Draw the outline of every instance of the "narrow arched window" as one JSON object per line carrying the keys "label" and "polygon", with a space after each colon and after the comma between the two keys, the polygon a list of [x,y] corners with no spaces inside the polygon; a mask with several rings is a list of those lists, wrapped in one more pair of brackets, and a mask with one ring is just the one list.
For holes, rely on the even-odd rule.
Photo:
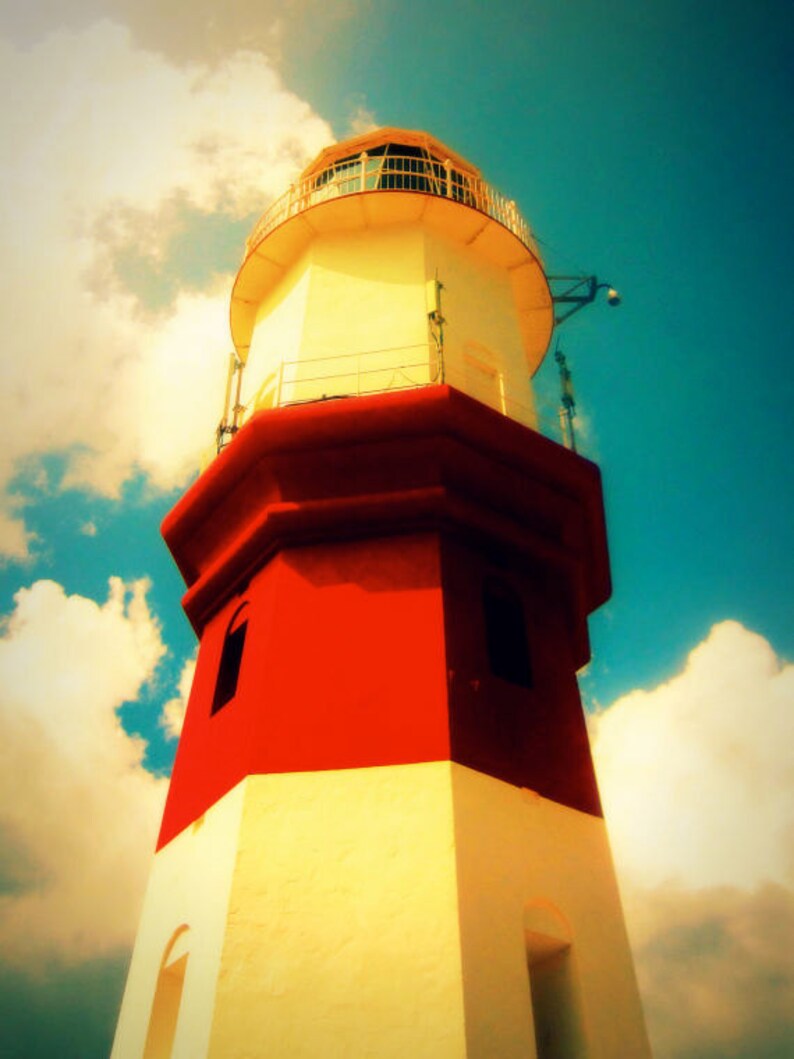
{"label": "narrow arched window", "polygon": [[576,1059],[586,1054],[571,947],[560,943],[554,938],[535,936],[527,947],[527,954],[537,1059]]}
{"label": "narrow arched window", "polygon": [[235,612],[227,628],[224,640],[211,710],[212,715],[230,702],[236,696],[248,624],[248,603],[243,603]]}
{"label": "narrow arched window", "polygon": [[523,606],[520,598],[514,590],[500,579],[488,577],[483,585],[483,607],[488,657],[492,674],[504,680],[525,688],[533,687],[531,661]]}
{"label": "narrow arched window", "polygon": [[143,1059],[170,1059],[174,1045],[188,959],[188,926],[182,925],[174,932],[163,953],[157,978],[143,1054]]}
{"label": "narrow arched window", "polygon": [[588,1053],[583,1032],[580,989],[572,945],[572,937],[570,925],[557,908],[547,900],[533,900],[524,909],[524,937],[530,986],[537,1059],[578,1059]]}

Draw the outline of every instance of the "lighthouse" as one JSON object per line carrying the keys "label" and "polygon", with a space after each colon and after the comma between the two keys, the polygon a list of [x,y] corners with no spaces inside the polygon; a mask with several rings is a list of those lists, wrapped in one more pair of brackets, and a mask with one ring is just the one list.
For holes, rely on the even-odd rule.
{"label": "lighthouse", "polygon": [[587,616],[610,596],[610,575],[598,467],[540,432],[530,381],[547,350],[554,322],[554,303],[535,242],[516,206],[488,184],[475,166],[426,133],[386,127],[326,149],[264,214],[251,233],[231,297],[232,354],[226,403],[213,458],[166,518],[162,532],[187,585],[183,605],[199,639],[197,664],[118,1024],[112,1059],[406,1059],[638,1059],[650,1055],[575,675],[589,658]]}

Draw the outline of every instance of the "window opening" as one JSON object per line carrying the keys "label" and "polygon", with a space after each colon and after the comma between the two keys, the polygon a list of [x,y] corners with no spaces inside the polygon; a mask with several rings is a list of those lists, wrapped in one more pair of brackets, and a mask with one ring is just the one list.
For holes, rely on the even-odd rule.
{"label": "window opening", "polygon": [[367,165],[362,188],[362,154],[354,154],[338,159],[313,180],[313,189],[319,189],[328,184],[336,185],[342,195],[361,190],[406,190],[443,195],[472,206],[477,205],[471,177],[446,163],[423,146],[393,143],[374,146],[366,152],[366,160],[377,159],[375,166]]}
{"label": "window opening", "polygon": [[585,1059],[588,1053],[582,1022],[581,999],[571,938],[570,926],[557,909],[547,901],[532,901],[524,910],[524,938],[530,990],[537,1059]]}
{"label": "window opening", "polygon": [[230,702],[236,695],[247,629],[247,602],[235,612],[228,626],[223,645],[211,710],[211,714],[214,714]]}
{"label": "window opening", "polygon": [[432,163],[432,157],[424,147],[395,143],[390,143],[387,148],[385,160],[378,185],[380,189],[428,192],[436,189]]}
{"label": "window opening", "polygon": [[529,955],[529,973],[537,1059],[583,1059],[586,1052],[573,982],[570,945],[534,961]]}
{"label": "window opening", "polygon": [[182,925],[174,934],[166,947],[157,979],[143,1055],[143,1059],[170,1059],[174,1045],[188,959],[187,944],[188,927]]}
{"label": "window opening", "polygon": [[532,669],[523,606],[519,595],[503,582],[495,578],[487,578],[483,590],[483,606],[488,656],[490,668],[493,675],[521,687],[529,688],[533,686]]}

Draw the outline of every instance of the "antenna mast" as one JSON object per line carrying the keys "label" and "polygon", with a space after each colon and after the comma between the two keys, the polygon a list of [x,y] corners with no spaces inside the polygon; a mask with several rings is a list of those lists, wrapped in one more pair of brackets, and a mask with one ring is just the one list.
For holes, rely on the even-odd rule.
{"label": "antenna mast", "polygon": [[577,450],[574,427],[575,409],[576,404],[573,389],[572,374],[568,367],[566,358],[558,346],[554,355],[559,368],[561,392],[561,404],[559,410],[559,417],[564,446],[574,452]]}
{"label": "antenna mast", "polygon": [[437,365],[436,380],[443,384],[445,380],[444,349],[444,325],[446,321],[443,315],[441,301],[441,292],[445,289],[438,277],[438,270],[436,270],[435,277],[432,283],[431,295],[433,308],[428,314],[431,335],[436,347],[437,359]]}
{"label": "antenna mast", "polygon": [[[246,408],[241,402],[241,391],[244,363],[238,356],[235,350],[229,354],[229,364],[225,392],[222,417],[216,432],[217,450],[218,454],[228,444],[239,429],[241,417]],[[233,386],[234,388],[234,404],[231,403]]]}

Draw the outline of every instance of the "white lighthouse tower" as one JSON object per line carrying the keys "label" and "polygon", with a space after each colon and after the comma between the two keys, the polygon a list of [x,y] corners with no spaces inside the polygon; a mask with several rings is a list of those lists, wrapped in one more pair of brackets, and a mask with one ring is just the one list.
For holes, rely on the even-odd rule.
{"label": "white lighthouse tower", "polygon": [[643,1059],[649,1051],[576,681],[589,655],[587,616],[609,597],[610,581],[599,472],[593,464],[539,433],[530,381],[549,345],[553,303],[536,246],[517,208],[486,183],[479,170],[429,135],[389,127],[327,149],[264,215],[251,235],[232,295],[233,375],[229,409],[219,429],[219,453],[163,523],[164,536],[188,585],[183,604],[200,640],[197,667],[117,1030],[113,1059],[387,1059]]}

